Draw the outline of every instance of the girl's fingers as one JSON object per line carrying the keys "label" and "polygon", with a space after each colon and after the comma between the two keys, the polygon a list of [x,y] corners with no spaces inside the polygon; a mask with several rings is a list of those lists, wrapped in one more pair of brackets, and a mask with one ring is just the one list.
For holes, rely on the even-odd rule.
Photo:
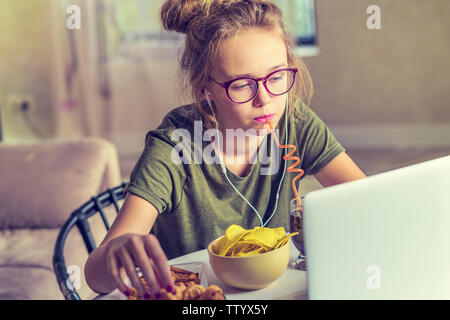
{"label": "girl's fingers", "polygon": [[154,262],[151,259],[149,260],[152,268],[155,274],[155,276],[159,284],[160,282],[161,286],[163,282],[158,270]]}
{"label": "girl's fingers", "polygon": [[126,285],[122,278],[120,274],[120,266],[116,260],[115,256],[114,255],[110,255],[107,259],[107,268],[109,273],[112,277],[115,283],[117,288],[125,295],[130,296],[131,292],[130,288]]}
{"label": "girl's fingers", "polygon": [[131,255],[137,266],[138,266],[148,285],[149,289],[147,292],[152,298],[159,299],[161,294],[160,292],[161,288],[158,280],[152,267],[151,261],[149,258],[142,242],[136,243],[132,245]]}
{"label": "girl's fingers", "polygon": [[148,255],[151,259],[161,282],[161,286],[171,293],[174,287],[174,282],[171,275],[170,269],[167,258],[158,241],[156,237],[152,235],[147,235],[149,236],[145,237],[144,245]]}
{"label": "girl's fingers", "polygon": [[[161,287],[170,292],[174,291],[174,281],[172,278],[168,260],[156,237],[152,235],[132,236],[107,255],[107,267],[118,289],[126,295],[131,295],[131,290],[122,277],[124,270],[132,286],[137,290],[140,296],[146,299],[151,297],[157,299],[161,298]],[[146,285],[143,284],[136,269],[138,267],[146,281]]]}
{"label": "girl's fingers", "polygon": [[122,249],[117,250],[117,254],[120,260],[120,262],[122,266],[125,270],[127,275],[130,280],[132,285],[138,292],[141,297],[146,297],[148,294],[146,289],[140,280],[137,273],[135,264],[131,256],[128,251],[124,248],[120,248]]}

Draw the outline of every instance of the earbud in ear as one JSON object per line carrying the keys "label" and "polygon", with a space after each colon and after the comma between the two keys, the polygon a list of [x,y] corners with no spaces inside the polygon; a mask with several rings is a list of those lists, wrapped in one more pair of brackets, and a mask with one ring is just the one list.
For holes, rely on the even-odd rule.
{"label": "earbud in ear", "polygon": [[211,93],[205,88],[203,90],[202,88],[202,93],[204,98],[209,102],[207,103],[211,103],[212,97]]}
{"label": "earbud in ear", "polygon": [[204,95],[206,96],[207,94],[209,98],[211,98],[211,94],[206,88],[202,90]]}

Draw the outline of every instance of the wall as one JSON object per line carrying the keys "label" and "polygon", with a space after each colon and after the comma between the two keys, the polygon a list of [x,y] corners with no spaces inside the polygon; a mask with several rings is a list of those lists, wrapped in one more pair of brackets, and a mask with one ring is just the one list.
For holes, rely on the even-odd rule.
{"label": "wall", "polygon": [[[450,146],[450,21],[450,1],[446,0],[423,1],[416,0],[317,0],[318,25],[320,53],[317,57],[304,59],[312,75],[316,90],[312,106],[346,143],[353,146],[384,146],[429,146],[433,145]],[[373,3],[381,7],[382,30],[369,30],[366,26],[366,8]]]}
{"label": "wall", "polygon": [[[142,56],[149,57],[144,63],[138,60],[126,59],[120,56],[111,57],[107,67],[110,80],[112,123],[113,140],[118,147],[122,156],[134,156],[142,149],[147,131],[158,126],[162,119],[169,111],[182,103],[178,95],[176,86],[178,66],[176,50],[172,44],[165,48],[159,43],[155,43],[155,46],[151,46],[144,50]],[[134,54],[138,56],[138,50],[134,49]]]}
{"label": "wall", "polygon": [[20,1],[12,0],[2,0],[0,13],[0,103],[2,108],[3,130],[3,138],[11,142],[24,140],[35,139],[36,135],[25,120],[22,114],[12,107],[15,101],[22,96],[28,97],[32,102],[32,109],[30,109],[30,116],[40,131],[47,136],[53,135],[53,120],[51,90],[51,49],[49,33],[50,28],[49,15],[45,4],[47,0]]}

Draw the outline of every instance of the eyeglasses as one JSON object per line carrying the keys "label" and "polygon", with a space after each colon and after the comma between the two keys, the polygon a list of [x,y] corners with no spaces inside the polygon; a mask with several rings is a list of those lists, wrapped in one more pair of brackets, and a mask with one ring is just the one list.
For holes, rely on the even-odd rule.
{"label": "eyeglasses", "polygon": [[268,93],[277,96],[287,93],[292,87],[295,81],[295,78],[298,71],[296,68],[287,68],[283,69],[280,69],[273,72],[262,78],[242,77],[234,79],[221,83],[210,77],[211,80],[224,88],[229,99],[236,103],[245,103],[253,99],[257,94],[259,85],[257,84],[261,80]]}

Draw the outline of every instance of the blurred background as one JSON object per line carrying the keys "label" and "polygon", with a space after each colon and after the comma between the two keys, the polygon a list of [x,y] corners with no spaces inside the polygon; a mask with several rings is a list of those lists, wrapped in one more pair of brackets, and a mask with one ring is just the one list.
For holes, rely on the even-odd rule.
{"label": "blurred background", "polygon": [[[113,142],[118,151],[123,180],[126,181],[143,147],[146,132],[156,127],[167,112],[183,103],[176,83],[179,57],[183,43],[183,36],[161,31],[159,12],[162,0],[2,0],[0,7],[0,88],[1,141],[12,144],[44,139],[75,139],[87,136],[99,136]],[[315,91],[311,106],[328,125],[358,165],[369,175],[450,154],[450,0],[440,0],[279,0],[289,27],[298,45],[296,52],[302,56],[312,75]],[[368,7],[374,4],[380,7],[381,29],[372,30],[367,27]],[[69,29],[66,24],[75,12],[66,10],[73,4],[80,8],[81,28]],[[320,186],[310,176],[301,189],[304,193]]]}

